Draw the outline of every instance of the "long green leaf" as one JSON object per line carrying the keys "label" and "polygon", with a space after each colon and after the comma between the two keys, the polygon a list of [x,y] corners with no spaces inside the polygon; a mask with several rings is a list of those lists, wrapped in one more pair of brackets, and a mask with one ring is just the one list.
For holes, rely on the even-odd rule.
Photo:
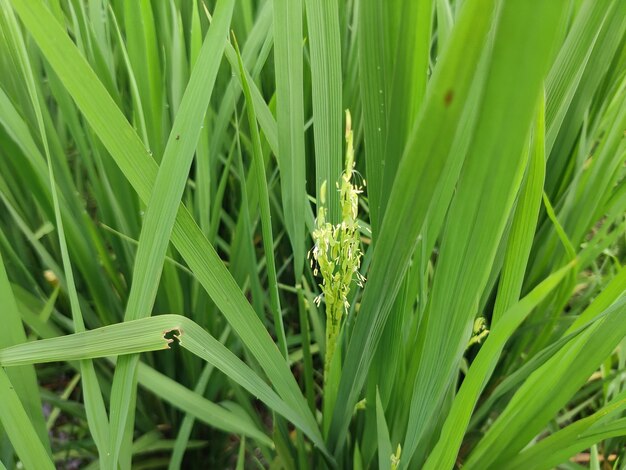
{"label": "long green leaf", "polygon": [[27,469],[54,469],[55,467],[49,456],[36,431],[31,424],[31,420],[24,408],[12,384],[9,380],[6,371],[0,368],[0,396],[3,398],[0,401],[0,421],[8,433],[10,440],[18,455]]}
{"label": "long green leaf", "polygon": [[[38,390],[37,379],[34,368],[25,366],[7,372],[6,380],[12,383],[11,389],[17,392],[27,416],[35,431],[39,442],[46,451],[51,446],[49,441],[42,412],[41,398]],[[2,255],[0,252],[0,297],[3,303],[4,334],[0,336],[0,347],[5,347],[25,343],[27,338],[21,320],[18,308],[6,271]],[[10,430],[4,422],[5,429]]]}
{"label": "long green leaf", "polygon": [[[321,205],[319,192],[322,184],[325,180],[330,188],[334,188],[340,177],[343,167],[342,134],[342,106],[341,49],[338,4],[333,0],[305,0],[310,47],[314,141],[315,153],[317,204]],[[330,223],[338,223],[340,219],[339,191],[328,191],[327,200]]]}
{"label": "long green leaf", "polygon": [[248,123],[251,131],[254,173],[257,181],[263,238],[263,244],[266,255],[266,261],[268,276],[270,303],[274,321],[275,330],[281,352],[286,358],[288,353],[282,314],[278,292],[278,283],[275,262],[273,255],[274,240],[272,229],[269,195],[259,131],[257,125],[257,120],[249,84],[246,75],[242,59],[237,45],[235,45],[237,53],[242,84],[247,104]]}
{"label": "long green leaf", "polygon": [[278,0],[274,2],[274,50],[276,77],[276,116],[278,127],[278,138],[279,152],[284,158],[279,159],[281,175],[281,186],[285,223],[294,252],[295,278],[299,280],[302,275],[305,257],[304,238],[304,205],[306,201],[305,172],[304,126],[302,27],[302,0]]}
{"label": "long green leaf", "polygon": [[[52,161],[39,98],[36,89],[34,76],[29,64],[24,43],[18,31],[17,22],[11,13],[14,36],[20,59],[20,63],[26,83],[33,108],[34,108],[48,166],[51,191],[64,269],[66,276],[75,331],[83,331],[85,328],[72,268],[61,212],[58,192],[52,164]],[[84,360],[81,364],[81,374],[84,386],[86,408],[89,426],[99,451],[103,467],[109,463],[105,449],[108,438],[108,420],[105,407],[96,373],[92,362]]]}
{"label": "long green leaf", "polygon": [[608,404],[589,416],[581,419],[571,424],[548,437],[543,439],[537,444],[522,452],[508,462],[506,467],[512,470],[521,470],[529,468],[540,470],[553,468],[575,454],[602,440],[626,434],[626,419],[624,418],[606,423],[607,418],[626,407],[626,391],[622,393]]}
{"label": "long green leaf", "polygon": [[363,120],[369,208],[369,212],[373,240],[377,238],[379,229],[384,170],[381,168],[385,159],[384,152],[387,133],[387,90],[385,68],[385,38],[383,24],[381,20],[383,9],[382,3],[375,0],[365,0],[360,3],[359,10],[358,47],[360,75],[361,99],[363,103]]}
{"label": "long green leaf", "polygon": [[518,300],[521,290],[531,248],[541,204],[545,174],[545,146],[544,141],[545,123],[544,112],[545,103],[542,98],[533,134],[533,141],[528,165],[513,216],[507,247],[491,323],[495,325],[510,306]]}
{"label": "long green leaf", "polygon": [[[389,103],[386,108],[387,118],[387,133],[383,135],[385,142],[384,152],[378,167],[372,168],[374,174],[379,172],[384,174],[381,198],[381,220],[393,186],[401,158],[413,127],[423,105],[429,72],[430,62],[433,0],[404,0],[396,6],[387,5],[388,9],[401,9],[401,15],[398,19],[398,30],[389,31],[390,38],[396,46],[392,56],[388,58],[388,66],[393,65],[388,94]],[[390,73],[385,70],[377,70],[378,73]],[[439,43],[439,51],[446,49]]]}
{"label": "long green leaf", "polygon": [[376,397],[376,424],[377,430],[378,452],[378,468],[381,470],[385,470],[390,469],[390,458],[392,454],[392,446],[390,440],[388,428],[385,418],[384,412],[379,393],[377,390]]}
{"label": "long green leaf", "polygon": [[[260,443],[271,445],[266,434],[260,431],[239,415],[231,412],[186,388],[174,380],[158,372],[145,363],[139,362],[137,375],[139,385],[149,392],[164,400],[184,412],[208,425],[227,432],[240,433],[253,437]],[[144,352],[150,350],[164,350],[172,341],[164,338],[165,332],[172,327],[179,328],[182,323],[192,321],[185,317],[169,315],[162,318],[158,316],[131,322],[125,322],[110,326],[104,333],[114,343],[128,331],[129,338],[141,338],[136,350],[131,348],[130,352]],[[33,360],[45,360],[47,353],[39,351],[47,349],[48,341],[64,340],[52,347],[55,351],[60,347],[66,351],[79,348],[78,356],[87,356],[90,348],[94,349],[94,345],[88,346],[102,331],[83,332],[78,342],[75,335],[64,336],[51,324],[37,324],[34,317],[24,314],[28,312],[22,309],[25,320],[30,328],[40,330],[45,341],[29,343],[25,351],[13,350],[13,360],[29,362]],[[113,357],[120,350],[119,345],[108,346],[101,344],[96,347],[105,357],[109,351]],[[156,323],[157,327],[153,330],[145,326]],[[18,368],[21,366],[8,366],[7,371]],[[200,334],[206,339],[206,332]],[[206,364],[212,368],[214,364]],[[66,343],[68,348],[62,347]],[[77,353],[70,351],[71,355]],[[179,330],[173,329],[172,333]],[[230,354],[226,349],[226,355]]]}
{"label": "long green leaf", "polygon": [[83,332],[21,344],[0,350],[0,365],[6,367],[18,366],[27,364],[69,361],[136,354],[142,352],[169,349],[174,339],[165,337],[171,333],[181,346],[218,368],[236,382],[276,411],[297,425],[308,434],[314,436],[316,430],[310,428],[309,424],[301,419],[297,412],[280,398],[263,380],[221,343],[188,318],[180,315],[168,314],[123,322]]}
{"label": "long green leaf", "polygon": [[[13,0],[13,5],[42,52],[72,96],[80,110],[130,182],[142,200],[148,201],[155,180],[158,168],[134,131],[118,109],[85,61],[51,14],[39,1]],[[185,208],[180,206],[172,234],[173,242],[197,278],[245,344],[264,369],[278,393],[300,413],[313,428],[315,421],[294,379],[271,338],[215,251]],[[321,447],[321,438],[311,438]],[[226,47],[227,57],[230,50],[234,55],[234,49]]]}
{"label": "long green leaf", "polygon": [[[555,31],[554,25],[565,11],[565,1],[550,2],[513,0],[502,5],[493,41],[494,49],[485,84],[485,92],[481,115],[449,213],[431,292],[429,320],[425,326],[425,342],[413,388],[410,413],[403,451],[408,461],[419,444],[429,437],[426,431],[433,426],[446,391],[450,387],[469,339],[480,294],[486,286],[503,232],[526,165],[527,152],[524,145],[548,67]],[[500,158],[502,154],[510,155],[507,159]]]}
{"label": "long green leaf", "polygon": [[495,367],[506,342],[532,310],[558,285],[573,267],[575,263],[571,263],[553,274],[540,284],[528,295],[508,309],[500,322],[490,331],[489,335],[472,364],[454,401],[451,409],[446,419],[437,444],[424,466],[425,470],[448,468],[453,468],[455,460],[475,405],[491,374]]}
{"label": "long green leaf", "polygon": [[[167,248],[190,168],[223,53],[234,6],[234,0],[224,0],[217,3],[213,23],[206,37],[183,97],[170,134],[156,178],[153,192],[148,201],[138,246],[133,273],[133,279],[125,314],[125,321],[146,317],[150,315],[157,292]],[[117,462],[126,426],[132,427],[133,419],[132,415],[135,371],[138,358],[124,357],[118,362],[113,380],[110,411],[111,421],[110,451],[113,464]]]}
{"label": "long green leaf", "polygon": [[[178,430],[178,433],[174,445],[168,469],[173,470],[180,468],[184,454],[187,448],[187,446],[195,420],[194,415],[186,414]],[[201,395],[205,391],[214,368],[212,364],[207,363],[203,369],[194,388],[194,393]],[[230,333],[230,328],[227,328],[219,341],[224,342]]]}
{"label": "long green leaf", "polygon": [[465,3],[464,11],[450,40],[451,45],[441,57],[432,79],[418,122],[412,132],[405,152],[400,164],[390,198],[364,292],[361,307],[348,348],[343,368],[337,402],[341,407],[336,407],[331,426],[329,440],[335,450],[340,448],[345,440],[349,421],[363,385],[380,336],[407,268],[419,233],[428,209],[430,198],[434,192],[445,163],[461,114],[491,21],[491,15],[495,2],[487,0]]}
{"label": "long green leaf", "polygon": [[[507,407],[477,446],[464,466],[469,469],[480,468],[491,465],[498,466],[518,453],[542,428],[565,403],[587,380],[590,375],[623,338],[626,333],[624,318],[626,314],[626,300],[622,294],[620,299],[605,311],[602,317],[591,326],[564,346],[551,358],[531,375],[521,386],[510,401]],[[525,410],[522,415],[516,410]]]}

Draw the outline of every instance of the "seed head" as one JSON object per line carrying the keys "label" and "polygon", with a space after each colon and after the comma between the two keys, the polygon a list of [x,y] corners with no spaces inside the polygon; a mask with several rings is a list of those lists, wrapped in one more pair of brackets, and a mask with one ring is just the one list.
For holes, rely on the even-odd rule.
{"label": "seed head", "polygon": [[321,273],[322,279],[321,288],[322,292],[315,302],[320,305],[322,295],[325,301],[327,312],[334,322],[340,320],[342,313],[347,311],[350,305],[347,298],[354,278],[358,285],[362,286],[365,279],[359,271],[362,254],[360,247],[358,216],[358,196],[363,192],[362,187],[353,184],[352,179],[354,164],[353,136],[351,128],[351,116],[346,110],[346,120],[347,124],[346,137],[347,148],[345,170],[336,186],[340,194],[340,202],[342,214],[342,219],[340,223],[334,225],[326,221],[326,212],[325,201],[327,182],[323,182],[320,188],[320,204],[316,221],[316,228],[313,232],[313,237],[315,244],[309,255],[312,264],[316,262],[313,274]]}

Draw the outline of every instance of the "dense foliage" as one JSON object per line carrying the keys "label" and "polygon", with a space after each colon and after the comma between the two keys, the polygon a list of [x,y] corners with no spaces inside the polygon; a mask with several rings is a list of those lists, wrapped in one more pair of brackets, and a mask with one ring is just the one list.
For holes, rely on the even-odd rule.
{"label": "dense foliage", "polygon": [[626,1],[615,0],[0,0],[0,345],[0,468],[291,468],[471,469],[626,468],[626,101]]}

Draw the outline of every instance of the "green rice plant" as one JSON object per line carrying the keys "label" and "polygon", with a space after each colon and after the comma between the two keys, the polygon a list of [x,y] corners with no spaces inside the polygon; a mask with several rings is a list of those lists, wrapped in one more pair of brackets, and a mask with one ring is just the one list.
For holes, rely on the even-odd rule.
{"label": "green rice plant", "polygon": [[0,320],[0,468],[213,468],[550,469],[625,468],[626,277],[626,2],[619,0],[163,0],[0,0]]}

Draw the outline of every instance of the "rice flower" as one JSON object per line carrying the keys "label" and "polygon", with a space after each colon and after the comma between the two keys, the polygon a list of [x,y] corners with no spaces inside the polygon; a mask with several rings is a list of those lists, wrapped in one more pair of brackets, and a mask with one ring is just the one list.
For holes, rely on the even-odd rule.
{"label": "rice flower", "polygon": [[323,182],[320,188],[320,202],[316,222],[316,228],[312,234],[315,244],[309,254],[315,275],[322,274],[321,294],[314,301],[319,306],[324,299],[326,307],[326,346],[325,375],[332,360],[343,315],[347,313],[350,306],[348,298],[353,281],[362,288],[365,278],[359,271],[362,255],[360,247],[358,216],[358,199],[363,190],[363,186],[358,186],[351,181],[354,173],[354,160],[353,137],[350,114],[346,110],[346,139],[347,149],[345,169],[336,187],[340,194],[341,220],[337,225],[327,221],[326,195],[327,183]]}

